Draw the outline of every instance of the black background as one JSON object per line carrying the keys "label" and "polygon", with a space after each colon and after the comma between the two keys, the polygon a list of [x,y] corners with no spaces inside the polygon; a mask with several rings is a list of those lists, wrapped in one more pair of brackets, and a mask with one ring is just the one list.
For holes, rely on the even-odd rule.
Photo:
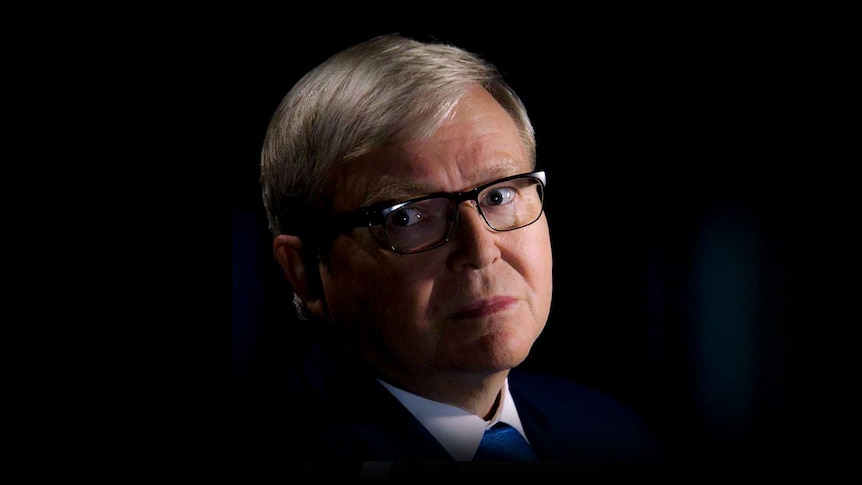
{"label": "black background", "polygon": [[[849,424],[846,375],[852,355],[847,332],[858,324],[848,311],[857,273],[850,269],[856,247],[849,238],[858,222],[856,178],[849,169],[854,158],[840,147],[855,132],[840,114],[850,114],[850,71],[844,55],[848,34],[814,19],[786,22],[766,14],[754,20],[663,17],[659,12],[647,22],[635,14],[533,24],[528,29],[468,22],[424,29],[352,23],[335,27],[317,18],[283,17],[249,22],[201,19],[148,30],[126,49],[121,77],[135,82],[116,96],[121,111],[146,113],[147,118],[118,128],[137,132],[125,149],[158,167],[160,184],[145,191],[153,229],[145,238],[159,276],[152,290],[171,307],[169,319],[156,311],[147,330],[166,350],[149,355],[144,372],[164,366],[171,378],[155,382],[165,392],[152,402],[166,409],[183,446],[209,448],[229,460],[229,424],[234,408],[224,405],[267,377],[278,354],[290,351],[291,297],[273,260],[258,185],[259,154],[266,126],[279,101],[301,75],[339,50],[374,35],[392,32],[450,42],[478,53],[497,65],[525,102],[536,129],[539,167],[548,171],[547,212],[553,237],[555,289],[551,318],[524,367],[561,374],[609,392],[636,409],[679,459],[709,476],[755,471],[763,476],[829,473],[848,458],[840,437]],[[150,266],[140,251],[124,265]],[[129,313],[150,314],[147,297]]]}

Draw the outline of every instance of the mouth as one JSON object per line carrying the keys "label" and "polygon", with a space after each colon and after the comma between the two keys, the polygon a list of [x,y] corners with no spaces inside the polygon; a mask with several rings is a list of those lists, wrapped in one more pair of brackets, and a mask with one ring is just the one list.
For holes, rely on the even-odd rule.
{"label": "mouth", "polygon": [[477,300],[462,308],[451,316],[455,319],[465,319],[478,318],[488,316],[505,311],[517,304],[517,299],[508,296],[504,297],[501,296],[488,299]]}

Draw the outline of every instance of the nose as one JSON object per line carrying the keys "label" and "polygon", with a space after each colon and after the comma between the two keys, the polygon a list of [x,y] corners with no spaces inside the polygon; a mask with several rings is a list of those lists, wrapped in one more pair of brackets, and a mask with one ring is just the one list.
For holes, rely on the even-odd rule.
{"label": "nose", "polygon": [[478,269],[486,267],[500,257],[501,253],[498,244],[501,234],[491,229],[480,212],[475,201],[466,201],[459,206],[458,223],[452,238],[448,244],[451,248],[448,263],[450,271],[459,271],[467,268]]}

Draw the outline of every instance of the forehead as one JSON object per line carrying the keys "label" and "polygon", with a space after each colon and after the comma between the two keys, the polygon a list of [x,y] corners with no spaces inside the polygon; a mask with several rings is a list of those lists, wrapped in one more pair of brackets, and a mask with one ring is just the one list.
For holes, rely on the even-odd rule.
{"label": "forehead", "polygon": [[483,88],[470,89],[456,106],[451,116],[431,136],[398,145],[387,146],[362,156],[340,170],[336,178],[336,196],[334,201],[336,210],[351,210],[360,206],[382,201],[392,201],[415,197],[434,192],[453,192],[467,190],[502,177],[530,171],[534,165],[527,153],[514,120]]}
{"label": "forehead", "polygon": [[431,193],[445,191],[462,192],[499,179],[525,171],[510,163],[502,163],[489,168],[483,172],[484,179],[478,180],[457,189],[443,189],[432,183],[424,183],[417,181],[409,181],[388,175],[384,175],[370,182],[362,206],[381,201],[403,199]]}

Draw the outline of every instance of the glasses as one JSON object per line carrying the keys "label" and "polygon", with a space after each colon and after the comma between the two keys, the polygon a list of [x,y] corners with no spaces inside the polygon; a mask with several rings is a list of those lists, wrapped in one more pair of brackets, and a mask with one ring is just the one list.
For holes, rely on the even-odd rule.
{"label": "glasses", "polygon": [[376,204],[360,208],[352,214],[342,215],[341,226],[344,230],[367,226],[376,241],[396,253],[407,254],[423,252],[442,246],[450,240],[458,223],[459,205],[466,201],[473,201],[479,213],[490,228],[500,232],[522,228],[536,222],[542,214],[546,179],[544,170],[502,178],[465,192],[441,192],[394,204],[388,203]]}

